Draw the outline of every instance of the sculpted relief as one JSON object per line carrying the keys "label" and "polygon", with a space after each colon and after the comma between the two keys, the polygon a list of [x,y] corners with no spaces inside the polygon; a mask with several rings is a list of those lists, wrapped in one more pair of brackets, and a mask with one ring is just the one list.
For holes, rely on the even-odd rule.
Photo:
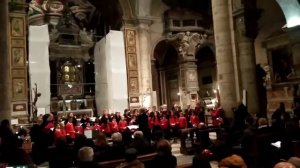
{"label": "sculpted relief", "polygon": [[174,34],[169,34],[167,38],[169,40],[167,41],[175,42],[177,46],[177,49],[179,53],[182,57],[194,56],[197,48],[202,44],[206,42],[207,42],[207,37],[209,37],[205,34],[194,33],[188,32],[182,32],[172,35]]}

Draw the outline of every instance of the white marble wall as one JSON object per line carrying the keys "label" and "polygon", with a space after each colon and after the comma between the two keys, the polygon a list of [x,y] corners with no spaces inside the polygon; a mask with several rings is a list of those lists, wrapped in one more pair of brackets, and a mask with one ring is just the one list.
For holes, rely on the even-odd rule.
{"label": "white marble wall", "polygon": [[37,102],[37,107],[40,108],[44,108],[46,113],[50,113],[50,99],[51,95],[50,90],[50,78],[49,55],[49,38],[48,25],[43,25],[41,26],[30,26],[29,29],[29,58],[28,56],[29,62],[29,75],[31,92],[35,86],[34,84],[36,83],[38,88],[38,92],[41,93],[41,98],[40,96]]}
{"label": "white marble wall", "polygon": [[105,38],[103,38],[96,44],[94,53],[95,63],[95,71],[96,89],[95,87],[96,95],[96,103],[99,115],[105,108],[111,112],[117,112],[115,111],[123,112],[128,106],[128,100],[127,79],[126,62],[125,58],[124,41],[123,32],[119,31],[110,31]]}

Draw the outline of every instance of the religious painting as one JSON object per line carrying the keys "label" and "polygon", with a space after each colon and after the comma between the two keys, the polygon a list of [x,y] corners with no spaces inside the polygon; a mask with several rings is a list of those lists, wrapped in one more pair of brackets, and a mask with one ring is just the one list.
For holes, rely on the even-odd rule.
{"label": "religious painting", "polygon": [[11,36],[14,37],[23,37],[24,35],[24,18],[22,17],[13,17],[11,20]]}
{"label": "religious painting", "polygon": [[25,70],[23,69],[13,69],[12,72],[12,76],[15,77],[23,77],[27,75]]}
{"label": "religious painting", "polygon": [[127,30],[126,32],[126,36],[127,46],[135,46],[135,31],[133,30]]}
{"label": "religious painting", "polygon": [[134,46],[128,46],[127,49],[127,53],[136,53],[136,47]]}
{"label": "religious painting", "polygon": [[15,67],[24,67],[25,65],[25,52],[24,50],[26,49],[19,47],[12,47],[11,51],[12,59],[12,66]]}
{"label": "religious painting", "polygon": [[137,61],[136,54],[128,54],[128,68],[131,69],[137,69]]}
{"label": "religious painting", "polygon": [[26,85],[26,81],[25,78],[13,78],[12,81],[13,96],[13,100],[22,100],[27,99],[26,93],[27,93]]}
{"label": "religious painting", "polygon": [[271,59],[268,61],[271,61],[272,65],[273,75],[273,79],[275,83],[285,82],[292,78],[295,74],[293,67],[293,63],[292,52],[290,46],[283,46],[283,47],[272,49],[270,52]]}
{"label": "religious painting", "polygon": [[130,103],[139,103],[139,97],[130,97]]}
{"label": "religious painting", "polygon": [[25,41],[22,39],[12,39],[11,42],[11,46],[14,47],[24,47],[25,45]]}
{"label": "religious painting", "polygon": [[22,112],[27,111],[27,102],[15,102],[13,103],[12,104],[12,111],[15,112]]}
{"label": "religious painting", "polygon": [[138,91],[138,78],[129,78],[129,89],[130,93],[137,93]]}

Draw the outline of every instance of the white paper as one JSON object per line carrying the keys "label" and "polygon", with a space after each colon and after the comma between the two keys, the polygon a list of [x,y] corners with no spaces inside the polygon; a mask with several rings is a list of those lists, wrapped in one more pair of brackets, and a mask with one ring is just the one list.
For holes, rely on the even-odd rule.
{"label": "white paper", "polygon": [[92,139],[92,130],[86,130],[85,129],[84,134],[87,138],[88,139]]}
{"label": "white paper", "polygon": [[131,126],[127,126],[130,130],[133,129],[138,129],[140,127],[137,125],[129,125]]}
{"label": "white paper", "polygon": [[11,119],[11,125],[18,125],[18,119]]}
{"label": "white paper", "polygon": [[209,138],[212,140],[217,140],[217,136],[216,132],[209,132]]}

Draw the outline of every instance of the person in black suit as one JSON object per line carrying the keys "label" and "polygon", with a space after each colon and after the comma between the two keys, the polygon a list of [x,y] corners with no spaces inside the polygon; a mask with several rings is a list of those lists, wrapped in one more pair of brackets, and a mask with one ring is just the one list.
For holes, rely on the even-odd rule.
{"label": "person in black suit", "polygon": [[137,119],[137,123],[139,126],[139,131],[140,129],[143,133],[145,138],[150,142],[151,137],[151,133],[148,127],[148,117],[146,113],[146,109],[143,108],[139,110],[140,114]]}

